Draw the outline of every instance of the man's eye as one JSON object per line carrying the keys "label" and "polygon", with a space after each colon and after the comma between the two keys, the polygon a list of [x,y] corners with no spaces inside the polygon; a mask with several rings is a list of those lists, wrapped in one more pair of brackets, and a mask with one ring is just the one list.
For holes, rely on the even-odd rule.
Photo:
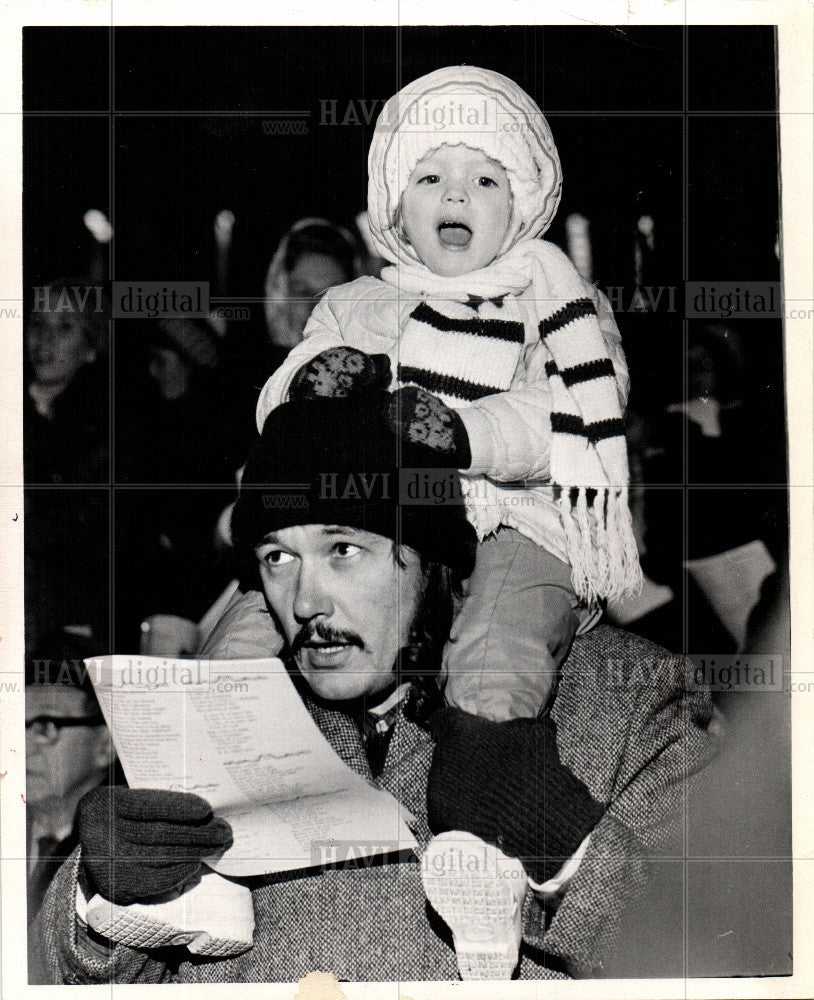
{"label": "man's eye", "polygon": [[361,551],[360,547],[351,543],[345,542],[339,542],[334,545],[333,550],[334,554],[342,558],[347,558],[356,554]]}
{"label": "man's eye", "polygon": [[478,178],[478,184],[482,187],[488,188],[491,187],[498,187],[497,182],[493,179],[487,176],[482,176]]}
{"label": "man's eye", "polygon": [[291,562],[295,557],[289,553],[279,549],[271,549],[259,553],[260,558],[269,566],[280,566]]}

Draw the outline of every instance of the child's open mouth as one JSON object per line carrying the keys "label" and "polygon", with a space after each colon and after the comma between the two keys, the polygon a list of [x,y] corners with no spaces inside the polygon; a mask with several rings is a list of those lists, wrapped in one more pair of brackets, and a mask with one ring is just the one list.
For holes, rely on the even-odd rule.
{"label": "child's open mouth", "polygon": [[470,243],[473,234],[470,228],[466,224],[455,222],[442,222],[438,227],[439,238],[444,245],[466,247]]}

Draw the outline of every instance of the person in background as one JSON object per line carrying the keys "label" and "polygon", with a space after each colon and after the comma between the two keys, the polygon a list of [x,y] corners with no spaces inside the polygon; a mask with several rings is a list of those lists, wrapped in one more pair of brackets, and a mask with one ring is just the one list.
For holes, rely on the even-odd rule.
{"label": "person in background", "polygon": [[89,630],[68,627],[50,630],[26,666],[25,685],[27,846],[28,898],[29,920],[33,919],[54,874],[77,843],[74,822],[78,802],[87,791],[108,781],[116,758],[111,739],[82,660],[98,652]]}
{"label": "person in background", "polygon": [[[264,285],[265,302],[264,310],[267,339],[254,357],[236,356],[230,362],[238,371],[238,379],[249,377],[249,387],[236,403],[243,414],[245,404],[245,426],[254,431],[254,417],[258,395],[267,378],[282,364],[291,349],[301,342],[304,329],[314,307],[328,289],[351,281],[367,270],[364,249],[350,231],[323,218],[308,216],[294,223],[281,240],[270,262]],[[215,546],[220,555],[228,561],[231,549],[230,522],[231,504],[222,511],[215,528]]]}
{"label": "person in background", "polygon": [[147,340],[146,377],[142,391],[129,393],[117,426],[119,433],[116,457],[116,477],[125,482],[154,483],[231,483],[234,458],[235,421],[224,403],[224,388],[216,341],[206,325],[191,319],[164,319],[144,330]]}
{"label": "person in background", "polygon": [[159,324],[160,337],[156,337],[150,345],[148,373],[163,400],[171,402],[188,396],[192,390],[195,368],[212,371],[217,365],[216,345],[205,329],[192,321],[176,320],[166,320]]}
{"label": "person in background", "polygon": [[34,302],[25,333],[26,358],[28,369],[24,406],[24,459],[25,479],[28,484],[91,483],[107,482],[109,478],[109,404],[107,360],[109,306],[101,286],[90,285],[86,277],[56,279],[34,289]]}
{"label": "person in background", "polygon": [[[737,328],[732,324],[690,324],[686,351],[687,381],[685,398],[669,404],[651,430],[652,440],[644,470],[647,483],[673,483],[684,462],[690,490],[651,489],[647,496],[646,568],[658,582],[667,584],[675,593],[687,593],[687,612],[677,605],[651,621],[636,623],[642,634],[689,653],[701,651],[740,652],[746,640],[747,621],[763,587],[782,558],[786,499],[784,490],[755,488],[762,483],[777,484],[784,482],[782,445],[772,440],[772,431],[756,393],[750,388],[747,365]],[[675,531],[676,517],[687,520],[685,533]]]}
{"label": "person in background", "polygon": [[291,348],[300,343],[306,323],[315,305],[329,288],[351,281],[360,274],[361,260],[360,246],[349,231],[322,218],[306,217],[295,223],[283,237],[271,261],[265,280],[265,316],[272,360],[279,356],[276,369]]}
{"label": "person in background", "polygon": [[[242,461],[249,443],[241,432],[240,413],[233,401],[232,386],[220,363],[218,346],[208,325],[191,319],[168,319],[147,325],[127,324],[132,363],[124,362],[124,350],[117,353],[118,387],[116,416],[117,438],[115,469],[117,480],[129,484],[204,484],[208,487],[223,485],[231,492],[235,469]],[[222,572],[214,549],[213,526],[228,494],[209,488],[194,492],[198,502],[192,503],[165,489],[118,492],[116,516],[116,639],[118,652],[134,652],[139,648],[140,624],[147,616],[171,614],[195,620],[229,579],[228,570]],[[186,579],[191,554],[206,556],[192,584]]]}
{"label": "person in background", "polygon": [[283,362],[291,349],[301,342],[305,326],[315,305],[329,288],[351,281],[363,272],[364,254],[359,242],[348,230],[323,218],[308,216],[294,223],[282,237],[271,259],[264,283],[264,316],[263,333],[254,341],[231,334],[225,343],[224,360],[227,380],[231,383],[231,394],[241,425],[246,429],[245,446],[233,471],[241,465],[255,436],[255,408],[260,390],[268,378]]}

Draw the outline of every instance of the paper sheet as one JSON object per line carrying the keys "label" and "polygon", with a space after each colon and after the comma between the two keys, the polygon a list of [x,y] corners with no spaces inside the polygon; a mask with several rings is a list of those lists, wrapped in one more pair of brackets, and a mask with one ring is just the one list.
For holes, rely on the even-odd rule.
{"label": "paper sheet", "polygon": [[101,706],[130,786],[192,792],[210,801],[214,812],[232,824],[234,846],[210,866],[223,874],[241,876],[293,870],[323,864],[326,843],[342,843],[353,856],[368,856],[413,848],[417,845],[404,820],[404,810],[392,795],[371,785],[342,761],[315,725],[280,659],[218,661],[115,655],[86,660]]}
{"label": "paper sheet", "polygon": [[684,566],[691,574],[723,624],[736,642],[738,651],[743,650],[747,639],[748,620],[759,600],[763,583],[778,567],[763,541],[756,539],[742,546],[708,557],[685,561]]}

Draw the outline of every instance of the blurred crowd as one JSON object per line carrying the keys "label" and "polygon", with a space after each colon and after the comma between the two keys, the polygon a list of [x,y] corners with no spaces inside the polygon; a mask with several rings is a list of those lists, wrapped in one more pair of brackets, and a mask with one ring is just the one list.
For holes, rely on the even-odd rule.
{"label": "blurred crowd", "polygon": [[[256,432],[253,409],[261,386],[301,338],[310,312],[324,291],[381,266],[367,251],[361,231],[307,216],[283,234],[247,320],[160,319],[119,321],[113,326],[104,285],[83,277],[56,278],[38,287],[25,329],[26,639],[30,904],[34,908],[51,872],[72,847],[72,811],[84,790],[111,777],[115,758],[92,690],[75,666],[88,655],[112,652],[194,653],[196,624],[235,576],[226,526],[237,479]],[[677,652],[727,654],[758,647],[761,630],[776,619],[777,597],[787,567],[786,464],[782,398],[767,399],[755,364],[754,343],[760,320],[747,320],[751,344],[737,323],[690,321],[680,339],[683,376],[658,386],[635,373],[648,369],[648,356],[636,357],[638,344],[658,340],[660,315],[616,315],[631,364],[633,387],[627,421],[634,519],[646,580],[640,598],[607,609],[608,618]],[[782,349],[778,320],[774,351]]]}

